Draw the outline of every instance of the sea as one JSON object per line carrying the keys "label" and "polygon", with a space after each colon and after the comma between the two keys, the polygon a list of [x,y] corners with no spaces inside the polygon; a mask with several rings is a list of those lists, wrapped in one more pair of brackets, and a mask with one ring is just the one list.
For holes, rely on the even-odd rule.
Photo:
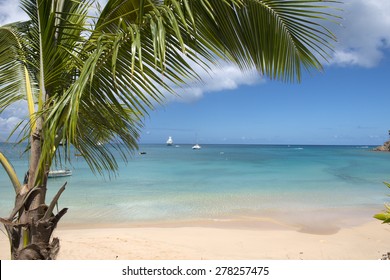
{"label": "sea", "polygon": [[[66,207],[70,209],[61,222],[69,225],[102,224],[134,225],[148,223],[207,221],[222,224],[230,221],[245,220],[247,225],[268,219],[290,226],[314,224],[323,229],[328,226],[339,227],[373,221],[372,216],[384,209],[384,203],[389,202],[390,190],[382,183],[390,180],[390,153],[374,152],[372,146],[325,146],[303,145],[204,145],[198,150],[193,150],[191,145],[140,145],[139,150],[126,162],[118,156],[119,169],[116,176],[101,176],[93,173],[83,158],[76,156],[76,150],[70,161],[64,165],[72,171],[72,176],[49,179],[47,196],[49,201],[66,181],[66,189],[58,203],[58,209]],[[23,147],[7,143],[0,143],[0,151],[8,157],[22,182],[28,166],[28,159]],[[7,217],[13,208],[15,194],[11,182],[0,165],[0,217]]]}

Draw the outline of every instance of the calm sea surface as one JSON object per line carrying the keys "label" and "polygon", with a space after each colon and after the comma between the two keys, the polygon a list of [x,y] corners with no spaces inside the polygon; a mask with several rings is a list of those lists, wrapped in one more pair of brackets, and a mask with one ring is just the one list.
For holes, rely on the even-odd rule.
{"label": "calm sea surface", "polygon": [[[70,211],[63,217],[63,222],[74,223],[132,223],[163,221],[202,220],[221,220],[233,217],[259,217],[273,216],[285,221],[324,219],[324,224],[334,219],[345,220],[364,215],[369,219],[377,212],[383,210],[383,203],[389,200],[387,196],[388,190],[381,182],[390,180],[390,153],[371,152],[372,147],[358,146],[281,146],[259,145],[202,145],[202,150],[192,150],[190,145],[184,145],[169,147],[162,145],[141,145],[139,150],[147,154],[135,154],[126,164],[118,158],[120,167],[118,176],[111,180],[95,176],[82,158],[74,157],[71,164],[66,165],[73,171],[72,177],[49,179],[48,195],[50,199],[64,182],[68,180],[68,185],[60,200],[59,208],[68,207]],[[14,195],[12,186],[4,170],[0,167],[0,216],[7,216],[13,207]],[[22,156],[23,148],[15,148],[11,145],[2,143],[0,150],[9,157],[21,181],[27,168],[26,156]]]}

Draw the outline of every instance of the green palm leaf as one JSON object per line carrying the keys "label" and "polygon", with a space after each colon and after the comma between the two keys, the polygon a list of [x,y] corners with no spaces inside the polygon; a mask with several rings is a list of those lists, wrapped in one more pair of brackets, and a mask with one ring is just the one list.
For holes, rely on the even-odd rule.
{"label": "green palm leaf", "polygon": [[17,101],[25,99],[26,86],[25,77],[23,58],[21,54],[22,51],[21,46],[22,44],[20,36],[16,30],[10,26],[0,27],[0,103],[1,105],[0,109],[0,113],[10,105]]}
{"label": "green palm leaf", "polygon": [[[390,224],[390,204],[385,204],[386,212],[376,214],[375,216],[374,214],[374,218],[378,219],[383,221],[383,223],[387,223]],[[388,182],[384,182],[385,185],[389,188],[390,188],[390,184]]]}
{"label": "green palm leaf", "polygon": [[26,42],[19,30],[22,30],[26,28],[26,24],[20,23],[17,23],[6,26],[0,27],[0,105],[0,113],[10,105],[20,100],[27,100],[28,109],[30,114],[29,119],[31,125],[27,127],[29,132],[35,128],[35,123],[34,119],[35,115],[35,110],[34,106],[35,100],[34,94],[36,90],[36,86],[29,70],[30,66],[28,62],[28,55],[24,47]]}

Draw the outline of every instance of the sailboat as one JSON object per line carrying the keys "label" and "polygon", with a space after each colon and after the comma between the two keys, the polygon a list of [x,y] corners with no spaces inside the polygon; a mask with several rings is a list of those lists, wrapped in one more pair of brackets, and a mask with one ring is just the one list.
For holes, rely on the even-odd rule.
{"label": "sailboat", "polygon": [[[63,169],[61,164],[61,169],[55,169],[49,170],[48,174],[48,178],[64,177],[71,176],[72,176],[72,172],[71,170],[67,168]],[[59,144],[61,146],[67,146],[68,144],[66,140],[66,139],[62,140],[61,140]]]}
{"label": "sailboat", "polygon": [[168,140],[166,142],[167,146],[172,146],[173,144],[173,140],[171,136],[169,136]]}
{"label": "sailboat", "polygon": [[193,150],[197,150],[201,149],[201,147],[198,143],[198,138],[196,134],[196,144],[193,146],[192,147]]}
{"label": "sailboat", "polygon": [[201,146],[199,144],[195,144],[192,148],[192,149],[197,150],[197,149],[201,149]]}

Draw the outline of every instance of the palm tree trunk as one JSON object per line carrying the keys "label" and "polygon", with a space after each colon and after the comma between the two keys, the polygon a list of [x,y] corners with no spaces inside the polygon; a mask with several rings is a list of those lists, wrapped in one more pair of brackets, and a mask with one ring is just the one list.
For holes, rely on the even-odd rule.
{"label": "palm tree trunk", "polygon": [[[48,170],[41,171],[37,169],[41,156],[42,138],[41,132],[42,130],[42,119],[38,119],[35,132],[31,136],[30,166],[23,186],[18,194],[16,194],[15,207],[11,215],[8,219],[0,219],[7,231],[11,247],[11,259],[55,259],[59,251],[59,242],[58,238],[52,238],[52,234],[57,224],[63,215],[67,212],[67,208],[61,210],[57,215],[53,215],[52,211],[61,194],[65,188],[65,184],[59,191],[48,207],[45,203]],[[14,217],[18,214],[18,219],[14,222]]]}

